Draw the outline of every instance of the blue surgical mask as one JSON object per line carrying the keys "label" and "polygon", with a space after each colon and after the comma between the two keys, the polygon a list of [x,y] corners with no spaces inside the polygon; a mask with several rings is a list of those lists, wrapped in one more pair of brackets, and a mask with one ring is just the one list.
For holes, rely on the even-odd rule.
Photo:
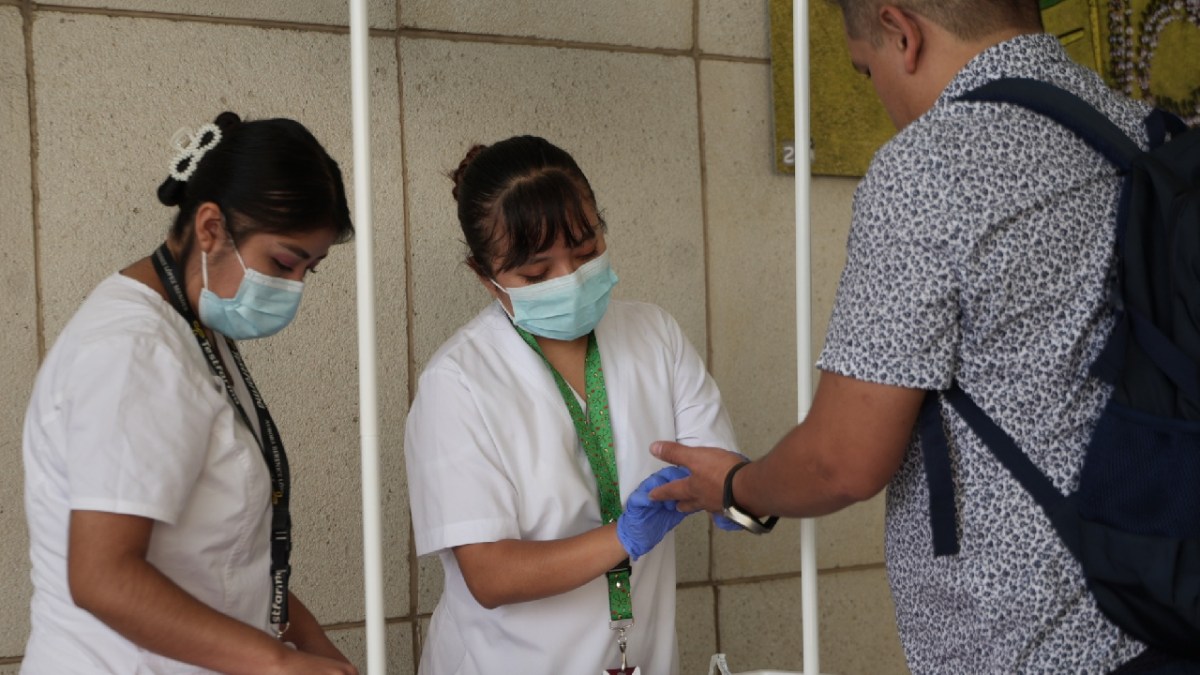
{"label": "blue surgical mask", "polygon": [[206,254],[201,251],[203,288],[199,300],[199,318],[205,325],[230,338],[237,340],[267,337],[280,331],[292,321],[298,310],[302,296],[303,282],[271,277],[247,267],[235,247],[234,251],[245,273],[233,298],[221,298],[208,289],[208,279]]}
{"label": "blue surgical mask", "polygon": [[573,340],[593,331],[605,313],[613,287],[618,281],[617,275],[611,270],[607,250],[594,259],[579,267],[574,273],[527,286],[504,288],[493,280],[493,284],[508,295],[512,305],[510,317],[515,325],[535,335],[556,340]]}

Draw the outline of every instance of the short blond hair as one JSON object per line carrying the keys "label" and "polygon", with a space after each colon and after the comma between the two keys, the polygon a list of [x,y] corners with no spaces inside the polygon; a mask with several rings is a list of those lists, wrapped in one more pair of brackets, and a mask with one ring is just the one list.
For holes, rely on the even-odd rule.
{"label": "short blond hair", "polygon": [[1042,26],[1038,0],[828,0],[842,9],[848,35],[854,39],[870,38],[874,43],[880,38],[879,26],[875,19],[881,7],[890,4],[928,19],[962,40],[975,40],[999,31],[1012,28],[1041,30]]}

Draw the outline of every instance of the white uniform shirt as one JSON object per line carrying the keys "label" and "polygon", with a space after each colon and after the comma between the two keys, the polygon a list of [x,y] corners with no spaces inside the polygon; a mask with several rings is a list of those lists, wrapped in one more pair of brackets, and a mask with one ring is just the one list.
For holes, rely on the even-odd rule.
{"label": "white uniform shirt", "polygon": [[[601,525],[596,483],[570,417],[548,366],[519,336],[498,304],[493,303],[449,339],[432,358],[422,375],[406,428],[406,461],[417,554],[438,553],[445,572],[445,590],[432,618],[421,662],[421,675],[470,675],[511,671],[534,675],[595,674],[620,665],[615,635],[609,628],[607,581],[603,576],[559,596],[486,610],[472,597],[450,548],[460,545],[509,539],[554,540],[584,533]],[[646,477],[666,465],[649,454],[649,444],[659,439],[736,449],[731,425],[715,384],[675,321],[661,309],[650,304],[613,301],[596,330],[611,414],[622,503]],[[632,565],[632,600],[635,625],[629,634],[629,661],[647,675],[670,675],[678,672],[675,620],[675,560],[673,534]]]}
{"label": "white uniform shirt", "polygon": [[115,273],[96,288],[62,332],[40,369],[26,417],[23,448],[26,477],[25,498],[33,567],[32,629],[21,671],[25,675],[209,673],[141,649],[74,604],[68,587],[66,561],[70,510],[92,510],[140,516],[155,520],[147,560],[198,600],[244,623],[267,630],[271,584],[269,572],[270,478],[257,443],[226,396],[222,382],[213,375],[186,322],[157,294],[142,283]]}

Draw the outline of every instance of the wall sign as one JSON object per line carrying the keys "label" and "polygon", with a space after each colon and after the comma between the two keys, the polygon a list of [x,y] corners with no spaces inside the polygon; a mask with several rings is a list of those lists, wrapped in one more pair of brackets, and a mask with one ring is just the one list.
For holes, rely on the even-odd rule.
{"label": "wall sign", "polygon": [[[1200,0],[1041,0],[1045,30],[1057,35],[1072,58],[1102,74],[1110,85],[1132,97],[1146,100],[1183,117],[1192,125],[1200,124]],[[850,66],[839,8],[827,0],[811,0],[809,6],[811,84],[812,172],[818,175],[863,176],[875,150],[895,132],[869,81]],[[770,0],[773,96],[776,170],[793,173],[792,0]]]}

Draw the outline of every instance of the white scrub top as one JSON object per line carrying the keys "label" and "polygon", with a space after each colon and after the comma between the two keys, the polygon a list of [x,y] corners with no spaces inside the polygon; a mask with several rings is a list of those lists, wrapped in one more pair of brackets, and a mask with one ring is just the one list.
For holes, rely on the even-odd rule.
{"label": "white scrub top", "polygon": [[[592,675],[621,665],[614,632],[609,629],[607,582],[602,576],[567,594],[485,610],[470,594],[451,547],[506,539],[555,540],[583,533],[601,525],[596,483],[561,395],[546,364],[519,336],[499,305],[493,303],[450,338],[433,357],[422,374],[407,424],[405,449],[415,541],[418,555],[438,553],[445,572],[445,589],[432,618],[420,665],[421,675],[471,675],[511,671],[537,675]],[[612,301],[596,331],[610,407],[622,502],[649,475],[666,465],[648,453],[652,441],[675,439],[688,445],[708,445],[736,449],[732,428],[717,388],[701,360],[672,317],[652,304]],[[673,534],[632,565],[632,600],[635,625],[629,634],[629,662],[646,675],[673,675],[679,671],[675,630],[675,556]]]}
{"label": "white scrub top", "polygon": [[147,560],[198,600],[236,619],[267,631],[271,586],[269,571],[270,478],[257,443],[227,398],[222,382],[213,375],[186,322],[156,292],[139,282],[115,273],[99,284],[63,330],[39,371],[24,426],[25,504],[29,527],[33,586],[31,629],[21,675],[170,674],[210,672],[141,649],[74,604],[68,587],[66,561],[70,510],[92,510],[140,516],[155,520]]}

